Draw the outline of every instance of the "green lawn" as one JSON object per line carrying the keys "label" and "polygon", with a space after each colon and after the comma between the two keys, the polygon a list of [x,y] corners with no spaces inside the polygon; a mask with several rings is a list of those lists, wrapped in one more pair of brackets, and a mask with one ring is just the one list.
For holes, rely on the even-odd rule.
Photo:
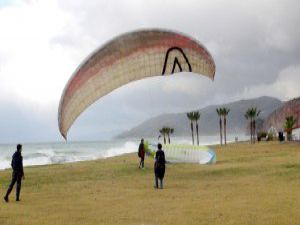
{"label": "green lawn", "polygon": [[[146,157],[146,170],[139,170],[137,154],[131,154],[103,160],[83,162],[70,164],[33,167],[25,168],[26,178],[23,183],[21,198],[21,202],[15,202],[15,188],[11,194],[9,203],[0,202],[0,224],[18,225],[69,224],[183,224],[276,224],[280,225],[289,224],[300,224],[300,143],[282,143],[272,142],[252,145],[247,143],[231,144],[225,147],[215,146],[217,154],[217,164],[213,165],[181,164],[173,164],[167,165],[164,190],[154,190],[153,185],[153,160]],[[5,194],[11,175],[11,170],[0,171],[0,182],[1,196]]]}

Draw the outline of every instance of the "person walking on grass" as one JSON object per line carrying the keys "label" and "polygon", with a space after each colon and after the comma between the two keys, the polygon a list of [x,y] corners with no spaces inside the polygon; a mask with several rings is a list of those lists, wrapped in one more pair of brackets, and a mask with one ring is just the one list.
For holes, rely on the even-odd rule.
{"label": "person walking on grass", "polygon": [[23,158],[21,154],[22,150],[22,145],[18,143],[16,152],[13,154],[12,159],[11,165],[13,170],[12,175],[12,179],[6,194],[4,197],[4,199],[7,203],[9,200],[9,195],[11,192],[15,183],[17,182],[16,191],[16,201],[20,201],[20,197],[21,185],[22,178],[25,179],[23,167]]}
{"label": "person walking on grass", "polygon": [[139,168],[142,169],[144,168],[144,164],[145,152],[144,139],[141,139],[141,140],[138,151],[138,155],[140,158]]}
{"label": "person walking on grass", "polygon": [[155,186],[156,190],[159,186],[158,183],[158,179],[160,182],[160,188],[163,189],[163,180],[165,172],[165,163],[166,163],[164,151],[162,150],[162,146],[159,142],[158,147],[158,149],[155,155],[154,174],[155,172]]}

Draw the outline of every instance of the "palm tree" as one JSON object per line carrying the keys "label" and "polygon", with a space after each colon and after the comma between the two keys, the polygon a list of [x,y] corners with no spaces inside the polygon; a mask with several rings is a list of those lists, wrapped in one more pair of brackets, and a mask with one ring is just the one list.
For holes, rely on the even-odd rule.
{"label": "palm tree", "polygon": [[170,145],[170,133],[171,135],[174,131],[174,129],[169,127],[164,127],[163,129],[168,137],[168,142]]}
{"label": "palm tree", "polygon": [[194,120],[196,124],[196,128],[197,140],[197,145],[199,145],[199,135],[198,122],[199,118],[200,120],[200,115],[201,115],[199,111],[195,111],[194,113],[193,111],[193,120]]}
{"label": "palm tree", "polygon": [[160,134],[162,134],[164,138],[164,144],[166,144],[166,137],[167,131],[166,127],[163,127],[163,128],[159,130]]}
{"label": "palm tree", "polygon": [[222,145],[223,144],[222,129],[222,108],[217,108],[216,110],[219,117],[219,121],[220,135],[220,144]]}
{"label": "palm tree", "polygon": [[227,135],[226,137],[227,122],[226,117],[230,111],[230,109],[225,107],[223,108],[222,109],[222,114],[224,118],[224,128],[223,126],[224,130],[224,140],[226,146],[227,143],[227,139],[226,141]]}
{"label": "palm tree", "polygon": [[295,124],[297,120],[293,118],[295,117],[292,116],[288,116],[284,119],[286,119],[284,127],[286,132],[287,132],[287,140],[290,141],[292,140],[292,131]]}
{"label": "palm tree", "polygon": [[261,111],[259,110],[256,109],[258,108],[252,108],[253,112],[252,115],[253,113],[253,143],[255,143],[256,129],[256,120],[259,115]]}
{"label": "palm tree", "polygon": [[191,130],[192,134],[192,142],[194,146],[194,135],[193,122],[194,118],[193,115],[194,117],[193,112],[189,112],[188,114],[187,112],[187,116],[190,121]]}
{"label": "palm tree", "polygon": [[261,111],[259,109],[258,111],[256,107],[254,108],[250,108],[247,110],[245,115],[246,119],[250,119],[250,129],[251,143],[255,143],[256,124],[256,120],[259,115]]}
{"label": "palm tree", "polygon": [[252,128],[252,113],[250,108],[246,111],[245,116],[245,118],[248,120],[250,120],[250,127],[249,125],[250,129],[250,142],[252,143],[253,140],[252,135],[253,135]]}
{"label": "palm tree", "polygon": [[170,134],[173,134],[174,132],[174,128],[170,128],[168,136],[169,145],[170,143]]}
{"label": "palm tree", "polygon": [[166,134],[168,139],[168,143],[170,143],[170,128],[169,127],[165,127]]}

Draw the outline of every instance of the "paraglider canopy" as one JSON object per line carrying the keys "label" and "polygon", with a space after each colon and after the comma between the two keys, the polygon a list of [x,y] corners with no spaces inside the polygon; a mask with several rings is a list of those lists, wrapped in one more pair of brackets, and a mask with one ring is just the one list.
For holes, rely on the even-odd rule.
{"label": "paraglider canopy", "polygon": [[213,58],[205,47],[197,41],[181,33],[158,29],[152,29],[150,30],[141,30],[127,33],[115,38],[91,54],[77,69],[67,84],[62,94],[58,112],[58,121],[60,133],[66,139],[68,130],[79,115],[90,105],[100,98],[111,92],[117,88],[133,81],[142,79],[153,76],[163,76],[183,72],[191,72],[206,76],[213,80],[215,73],[215,64]]}

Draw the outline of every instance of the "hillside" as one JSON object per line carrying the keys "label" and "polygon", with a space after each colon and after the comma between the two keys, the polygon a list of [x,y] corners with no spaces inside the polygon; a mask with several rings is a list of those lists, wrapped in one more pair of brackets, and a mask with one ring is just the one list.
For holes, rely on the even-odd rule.
{"label": "hillside", "polygon": [[[264,96],[259,98],[246,100],[242,100],[222,105],[214,105],[206,107],[202,109],[198,109],[201,113],[200,124],[199,122],[200,135],[215,135],[219,133],[219,123],[218,116],[216,112],[216,108],[225,106],[231,110],[228,116],[228,134],[246,133],[247,122],[244,116],[246,110],[251,107],[257,107],[261,112],[260,118],[263,119],[267,118],[269,114],[282,105],[281,101],[275,98],[269,97]],[[187,118],[186,113],[176,113],[172,114],[164,114],[150,119],[146,121],[126,132],[120,134],[115,138],[144,137],[158,137],[158,130],[164,126],[166,126],[174,128],[174,135],[179,136],[186,136],[190,135],[190,124]]]}
{"label": "hillside", "polygon": [[300,97],[294,99],[287,102],[270,114],[266,119],[263,125],[263,130],[267,131],[270,127],[274,127],[279,131],[283,131],[284,129],[285,118],[288,116],[293,116],[296,120],[295,128],[299,128],[300,126]]}

